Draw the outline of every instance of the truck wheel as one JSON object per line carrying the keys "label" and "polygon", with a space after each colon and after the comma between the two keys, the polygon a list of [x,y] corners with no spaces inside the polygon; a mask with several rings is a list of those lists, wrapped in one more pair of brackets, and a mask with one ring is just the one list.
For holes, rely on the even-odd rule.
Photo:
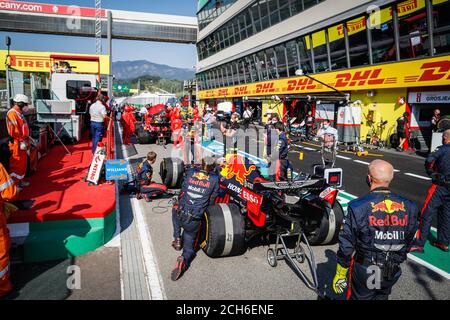
{"label": "truck wheel", "polygon": [[160,165],[160,174],[163,184],[170,188],[179,188],[181,185],[181,181],[183,177],[184,173],[184,163],[182,160],[174,158],[164,158]]}
{"label": "truck wheel", "polygon": [[204,230],[203,228],[204,238],[201,246],[203,250],[209,257],[214,258],[232,256],[236,256],[244,254],[247,248],[245,241],[245,223],[238,206],[234,204],[217,204],[208,208],[204,215]]}
{"label": "truck wheel", "polygon": [[309,236],[308,235],[308,240],[311,245],[324,245],[335,244],[338,240],[339,234],[341,230],[343,223],[344,217],[344,213],[341,205],[336,201],[332,209],[329,205],[326,205],[327,214],[323,215],[321,222],[318,228]]}
{"label": "truck wheel", "polygon": [[151,133],[146,130],[144,130],[141,126],[138,131],[138,138],[139,144],[150,144],[152,139],[151,138]]}

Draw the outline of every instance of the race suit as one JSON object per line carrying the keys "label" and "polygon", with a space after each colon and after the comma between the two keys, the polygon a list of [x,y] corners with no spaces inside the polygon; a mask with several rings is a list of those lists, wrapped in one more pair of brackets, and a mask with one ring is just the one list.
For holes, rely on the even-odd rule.
{"label": "race suit", "polygon": [[123,143],[126,144],[130,144],[131,142],[131,136],[134,134],[135,130],[135,126],[136,120],[133,112],[129,111],[126,111],[123,115],[121,119],[121,123],[123,128]]}
{"label": "race suit", "polygon": [[343,230],[339,237],[339,248],[337,254],[337,262],[344,268],[350,268],[349,274],[349,286],[346,299],[363,300],[378,300],[387,299],[393,286],[401,276],[400,264],[406,260],[408,251],[413,244],[413,239],[418,227],[418,207],[411,201],[392,193],[386,188],[379,188],[374,190],[368,195],[350,202]]}
{"label": "race suit", "polygon": [[183,181],[180,195],[178,199],[178,204],[173,207],[172,217],[175,239],[181,237],[180,233],[181,227],[184,230],[182,234],[183,250],[182,254],[188,268],[196,254],[195,249],[198,238],[202,218],[205,211],[209,205],[213,205],[219,192],[219,177],[215,174],[211,173],[209,174],[204,171],[197,169],[189,169]]}
{"label": "race suit", "polygon": [[2,164],[0,164],[0,297],[6,294],[12,290],[12,285],[9,279],[10,273],[10,263],[9,258],[10,240],[9,231],[7,227],[7,219],[4,208],[5,204],[5,200],[12,200],[16,196],[17,190],[14,183],[12,179],[8,174]]}
{"label": "race suit", "polygon": [[29,147],[29,128],[26,120],[23,114],[18,107],[13,107],[8,112],[6,118],[7,130],[13,141],[9,145],[11,154],[9,168],[10,175],[17,185],[25,176],[27,169],[27,150]]}
{"label": "race suit", "polygon": [[163,194],[167,191],[167,187],[163,184],[156,183],[152,181],[153,171],[152,166],[145,159],[139,166],[137,170],[138,172],[139,192],[147,201],[151,199],[150,198],[159,196]]}
{"label": "race suit", "polygon": [[437,238],[437,242],[442,244],[448,246],[450,242],[450,143],[442,146],[428,156],[425,162],[425,166],[428,174],[432,177],[433,183],[428,191],[428,195],[422,208],[421,217],[420,230],[417,237],[416,246],[423,247],[427,239],[432,223],[433,216],[438,215]]}
{"label": "race suit", "polygon": [[282,132],[279,137],[276,149],[278,154],[279,158],[274,161],[276,161],[275,176],[275,181],[286,181],[288,178],[288,170],[294,170],[288,158],[289,144],[286,134]]}

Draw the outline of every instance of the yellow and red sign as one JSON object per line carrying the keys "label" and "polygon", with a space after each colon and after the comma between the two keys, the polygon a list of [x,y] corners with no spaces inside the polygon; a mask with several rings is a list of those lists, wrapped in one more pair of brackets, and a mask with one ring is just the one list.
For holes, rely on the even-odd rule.
{"label": "yellow and red sign", "polygon": [[[50,72],[52,67],[52,63],[57,61],[56,60],[52,62],[50,58],[51,55],[69,55],[73,57],[82,57],[93,56],[93,55],[46,52],[20,51],[10,51],[10,65],[12,69],[24,72]],[[72,67],[74,67],[73,71],[79,73],[89,73],[98,74],[98,63],[95,61],[84,61],[67,59],[68,60],[63,60],[69,62]],[[94,55],[100,57],[100,74],[109,74],[109,55]],[[0,61],[6,61],[7,50],[0,50]],[[5,70],[5,65],[0,62],[0,71]]]}
{"label": "yellow and red sign", "polygon": [[[331,86],[341,91],[366,90],[392,88],[421,87],[450,85],[450,55],[437,58],[433,58],[402,62],[359,68],[350,69],[333,72],[321,73],[313,76],[318,80]],[[329,92],[332,90],[311,79],[304,77],[288,78],[216,89],[200,91],[198,95],[200,100],[215,98],[226,98],[244,96],[258,96],[306,93]]]}

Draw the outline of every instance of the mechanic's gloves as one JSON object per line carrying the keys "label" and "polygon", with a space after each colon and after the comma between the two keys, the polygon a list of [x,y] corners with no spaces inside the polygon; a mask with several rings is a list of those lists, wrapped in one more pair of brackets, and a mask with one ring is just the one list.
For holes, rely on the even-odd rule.
{"label": "mechanic's gloves", "polygon": [[347,286],[347,278],[348,268],[346,268],[342,267],[339,263],[337,265],[336,272],[335,276],[333,280],[333,291],[337,294],[342,294]]}
{"label": "mechanic's gloves", "polygon": [[27,150],[27,143],[25,141],[21,141],[19,144],[19,149],[23,151]]}

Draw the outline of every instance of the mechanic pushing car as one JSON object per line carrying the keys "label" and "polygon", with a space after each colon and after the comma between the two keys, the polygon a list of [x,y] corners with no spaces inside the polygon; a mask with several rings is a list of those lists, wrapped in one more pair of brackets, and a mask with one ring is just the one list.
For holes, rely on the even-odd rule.
{"label": "mechanic pushing car", "polygon": [[[182,255],[177,258],[176,266],[171,273],[171,279],[174,281],[178,280],[189,267],[191,262],[196,257],[195,247],[199,233],[202,217],[207,207],[214,204],[219,191],[219,177],[212,172],[215,168],[215,159],[208,157],[202,159],[202,169],[193,168],[187,171],[182,184],[180,196],[178,198],[178,203],[173,206],[172,217],[174,232],[174,239],[172,245],[177,251],[183,249]],[[183,232],[181,237],[180,231],[183,227]]]}
{"label": "mechanic pushing car", "polygon": [[431,176],[433,184],[430,188],[421,213],[420,231],[418,233],[415,245],[410,251],[413,252],[423,253],[425,243],[428,237],[432,222],[433,216],[438,215],[437,241],[432,242],[431,244],[445,252],[449,251],[448,247],[450,240],[450,129],[443,132],[443,145],[435,151],[429,155],[425,162],[426,172]]}
{"label": "mechanic pushing car", "polygon": [[334,293],[341,294],[350,282],[347,293],[347,299],[358,300],[387,300],[392,288],[401,276],[400,264],[406,260],[408,251],[413,243],[414,236],[418,228],[418,207],[411,201],[391,192],[389,186],[393,178],[394,170],[391,164],[382,160],[375,160],[370,164],[366,179],[370,189],[370,194],[361,198],[351,201],[348,206],[348,211],[343,230],[339,236],[339,248],[337,254],[337,265],[336,274],[333,280]]}
{"label": "mechanic pushing car", "polygon": [[150,202],[153,198],[159,196],[163,194],[167,191],[167,187],[163,184],[156,183],[152,181],[153,174],[153,170],[152,165],[155,163],[157,156],[156,152],[150,151],[147,155],[146,159],[138,166],[137,172],[138,174],[139,192],[137,195],[137,199],[145,199],[146,202]]}

